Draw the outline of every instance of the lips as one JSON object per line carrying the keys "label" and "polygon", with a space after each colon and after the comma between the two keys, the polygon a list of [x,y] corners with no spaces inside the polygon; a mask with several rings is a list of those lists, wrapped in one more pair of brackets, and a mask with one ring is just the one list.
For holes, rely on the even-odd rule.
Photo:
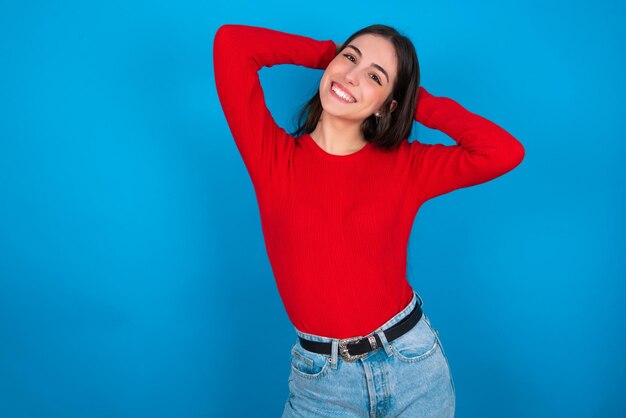
{"label": "lips", "polygon": [[[333,91],[333,87],[337,88],[353,100],[352,104],[357,102],[356,98],[344,87],[344,86],[337,82],[331,82],[331,84],[330,88],[331,94],[335,95],[337,94]],[[339,96],[337,96],[338,98],[347,103],[349,103]]]}

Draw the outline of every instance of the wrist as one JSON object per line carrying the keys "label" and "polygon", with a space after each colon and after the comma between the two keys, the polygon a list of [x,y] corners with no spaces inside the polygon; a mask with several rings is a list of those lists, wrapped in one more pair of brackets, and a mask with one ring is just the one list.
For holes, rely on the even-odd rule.
{"label": "wrist", "polygon": [[433,100],[435,96],[429,93],[423,86],[419,86],[418,91],[416,110],[415,115],[415,119],[419,122],[423,124],[427,119],[431,112],[431,107]]}

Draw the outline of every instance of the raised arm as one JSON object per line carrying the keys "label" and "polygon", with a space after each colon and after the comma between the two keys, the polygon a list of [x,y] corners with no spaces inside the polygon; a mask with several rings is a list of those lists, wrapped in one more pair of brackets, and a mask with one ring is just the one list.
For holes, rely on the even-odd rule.
{"label": "raised arm", "polygon": [[257,187],[268,178],[273,164],[278,164],[282,158],[286,158],[293,144],[293,138],[282,128],[277,125],[266,105],[258,73],[263,66],[270,67],[276,64],[293,64],[316,69],[325,69],[335,56],[336,46],[332,40],[320,41],[307,37],[259,27],[231,24],[227,24],[220,27],[216,33],[213,46],[214,75],[218,96],[229,127],[253,183]]}
{"label": "raised arm", "polygon": [[451,137],[458,145],[447,146],[442,144],[423,144],[418,141],[411,142],[411,154],[412,173],[415,179],[414,185],[415,198],[422,202],[457,189],[483,183],[505,174],[520,164],[525,155],[525,149],[519,141],[501,127],[481,116],[469,111],[451,98],[434,96],[423,88],[419,87],[415,120],[432,129],[439,130]]}

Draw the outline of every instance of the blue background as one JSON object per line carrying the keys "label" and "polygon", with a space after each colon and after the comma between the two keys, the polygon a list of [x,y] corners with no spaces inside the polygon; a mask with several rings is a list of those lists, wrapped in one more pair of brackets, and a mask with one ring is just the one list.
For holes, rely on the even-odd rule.
{"label": "blue background", "polygon": [[[1,2],[0,15],[0,417],[204,417],[279,416],[287,396],[290,348],[296,338],[277,292],[263,242],[254,191],[224,119],[215,90],[212,61],[213,34],[222,23],[242,23],[343,42],[353,31],[375,22],[393,25],[414,41],[420,60],[423,86],[436,95],[447,96],[504,127],[524,144],[527,157],[517,169],[491,182],[447,194],[425,203],[414,221],[407,272],[443,342],[457,388],[457,417],[615,417],[626,416],[624,344],[625,221],[624,48],[626,5],[617,1],[486,1],[308,2],[193,2],[115,1],[88,5],[83,2]],[[278,66],[260,71],[268,105],[281,125],[290,129],[297,109],[315,89],[323,72],[294,66]],[[416,123],[411,139],[453,145],[451,138]]]}

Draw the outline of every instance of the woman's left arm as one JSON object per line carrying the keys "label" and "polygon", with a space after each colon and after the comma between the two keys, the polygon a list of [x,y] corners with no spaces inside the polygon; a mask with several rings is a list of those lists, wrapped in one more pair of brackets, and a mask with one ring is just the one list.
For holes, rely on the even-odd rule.
{"label": "woman's left arm", "polygon": [[485,118],[468,110],[452,99],[432,95],[420,85],[415,116],[415,120],[427,127],[441,131],[451,137],[458,144],[451,146],[440,144],[424,144],[417,141],[411,142],[411,172],[416,200],[422,202],[457,189],[483,183],[505,174],[520,164],[525,155],[525,149],[518,140],[502,128]]}

